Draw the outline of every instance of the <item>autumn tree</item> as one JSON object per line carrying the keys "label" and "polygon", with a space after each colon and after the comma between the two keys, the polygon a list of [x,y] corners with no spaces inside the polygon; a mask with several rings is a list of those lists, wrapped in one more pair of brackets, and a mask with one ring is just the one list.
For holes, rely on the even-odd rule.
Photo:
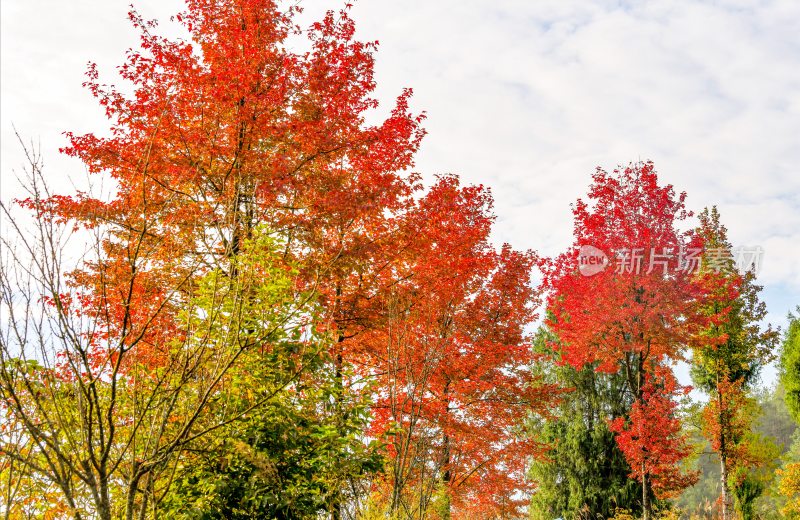
{"label": "autumn tree", "polygon": [[[3,236],[4,259],[0,271],[0,304],[9,317],[0,336],[0,405],[16,431],[2,437],[1,454],[24,470],[26,478],[58,487],[59,497],[47,498],[47,513],[82,518],[145,518],[163,496],[181,454],[215,432],[239,420],[291,388],[317,357],[319,343],[305,340],[311,296],[297,289],[274,240],[262,232],[241,244],[241,252],[234,265],[237,275],[216,268],[197,278],[190,298],[179,298],[185,287],[180,278],[174,286],[149,277],[147,267],[160,261],[155,248],[144,244],[144,231],[131,231],[124,241],[118,232],[112,244],[129,252],[127,259],[108,255],[108,227],[95,225],[85,244],[91,247],[76,263],[98,269],[114,268],[113,277],[93,279],[92,292],[74,280],[88,271],[71,269],[65,239],[74,227],[53,219],[46,210],[48,198],[35,162],[28,205],[40,209],[38,223],[30,231],[4,206],[5,216],[15,234]],[[225,390],[251,371],[253,358],[271,377],[248,389],[248,399],[234,398]],[[175,299],[183,302],[183,308],[173,314]],[[198,266],[185,266],[184,273],[194,273]]]}
{"label": "autumn tree", "polygon": [[617,435],[617,441],[632,469],[633,476],[642,483],[647,480],[658,498],[670,498],[695,482],[698,475],[691,473],[685,473],[677,463],[688,457],[692,449],[682,433],[680,418],[677,413],[678,399],[688,391],[680,387],[670,369],[663,366],[657,366],[652,371],[647,373],[641,399],[634,403],[626,418],[621,417],[614,419],[610,427]]}
{"label": "autumn tree", "polygon": [[549,401],[549,388],[538,383],[527,367],[531,354],[524,327],[532,321],[536,294],[529,277],[535,259],[530,252],[516,252],[507,245],[498,250],[488,242],[493,219],[490,192],[481,186],[461,187],[454,176],[440,177],[407,217],[415,239],[409,248],[408,277],[393,287],[392,298],[387,301],[388,327],[375,333],[375,341],[385,346],[377,363],[390,369],[378,395],[374,431],[389,432],[390,468],[386,501],[391,514],[420,515],[432,507],[440,516],[477,517],[518,513],[520,506],[519,493],[526,488],[525,467],[527,460],[541,450],[519,434],[524,416],[543,411]]}
{"label": "autumn tree", "polygon": [[[345,11],[331,12],[304,31],[293,22],[300,8],[267,0],[191,1],[175,20],[185,28],[188,39],[172,40],[156,35],[157,23],[142,19],[134,10],[129,17],[141,34],[140,48],[131,50],[119,73],[130,84],[130,96],[102,82],[95,66],[90,66],[86,85],[105,110],[111,125],[110,137],[68,134],[70,142],[64,152],[81,160],[93,175],[109,177],[116,183],[113,196],[107,200],[84,193],[52,196],[35,209],[90,229],[107,229],[102,242],[103,262],[87,265],[71,274],[72,283],[86,292],[85,306],[100,308],[104,300],[118,312],[133,308],[138,314],[132,325],[144,338],[133,354],[154,370],[164,361],[163,347],[179,328],[181,310],[190,303],[200,282],[209,272],[225,272],[235,285],[238,274],[237,256],[260,227],[282,238],[283,261],[299,266],[298,285],[322,303],[319,330],[337,331],[331,349],[341,397],[353,387],[345,377],[349,353],[360,348],[352,338],[373,325],[370,304],[376,290],[375,277],[391,260],[392,219],[386,216],[403,209],[416,189],[416,176],[405,173],[421,138],[420,117],[408,113],[409,91],[402,92],[384,122],[367,126],[364,115],[379,105],[372,97],[375,44],[354,40],[354,25]],[[131,237],[137,237],[139,249],[148,251],[149,261],[135,266],[137,280],[145,281],[127,299],[103,288],[123,286],[131,271],[126,263],[131,255]],[[292,52],[286,40],[301,35],[309,41],[310,51]],[[339,400],[342,432],[348,427],[344,400]],[[160,310],[157,322],[144,319],[155,305]],[[341,516],[341,499],[329,505],[337,517]],[[174,286],[168,297],[158,291]]]}
{"label": "autumn tree", "polygon": [[[208,415],[223,418],[230,408],[247,412],[235,421],[222,422],[213,433],[193,442],[171,468],[169,476],[155,483],[163,489],[153,494],[152,517],[167,516],[177,518],[241,518],[268,517],[315,518],[339,500],[341,490],[353,479],[362,479],[380,469],[380,456],[375,444],[364,441],[362,433],[367,421],[366,402],[341,399],[337,382],[337,371],[330,359],[331,335],[318,330],[316,316],[320,311],[314,299],[307,294],[306,306],[292,316],[292,327],[285,327],[278,336],[271,329],[270,312],[286,312],[292,308],[291,302],[275,300],[295,288],[297,271],[288,271],[279,254],[282,250],[264,230],[256,229],[254,238],[244,241],[235,259],[236,277],[216,270],[203,280],[198,293],[201,314],[195,329],[223,345],[236,341],[248,340],[253,347],[243,353],[208,407]],[[208,322],[214,308],[219,316],[236,315],[236,321],[218,320]],[[343,430],[339,414],[344,408],[348,421]],[[224,292],[207,290],[209,286],[226,288]]]}
{"label": "autumn tree", "polygon": [[[675,359],[681,359],[693,331],[692,308],[695,298],[690,272],[694,265],[687,250],[687,236],[677,230],[677,225],[689,216],[684,206],[685,194],[676,195],[672,186],[660,186],[652,163],[636,163],[610,174],[600,169],[595,173],[589,192],[590,203],[580,200],[573,206],[575,243],[570,250],[544,266],[549,293],[547,305],[550,314],[546,324],[558,338],[557,350],[564,361],[577,368],[594,364],[597,371],[610,373],[621,371],[626,379],[627,391],[631,393],[637,422],[653,418],[646,408],[652,404],[667,406],[668,393],[663,396],[655,395],[669,386],[664,386],[665,377],[656,373]],[[649,466],[645,459],[628,459],[642,483],[643,518],[650,518],[652,481],[682,458],[682,450],[675,450],[671,461]],[[587,251],[599,262],[591,271],[586,270]],[[637,427],[652,427],[641,422]]]}
{"label": "autumn tree", "polygon": [[772,359],[771,351],[777,340],[777,332],[770,327],[762,329],[760,323],[766,315],[766,305],[758,299],[761,287],[754,283],[755,273],[751,268],[742,274],[735,270],[732,245],[728,241],[726,227],[721,223],[717,208],[705,209],[699,216],[700,224],[696,231],[697,244],[703,247],[702,265],[697,274],[696,281],[703,294],[696,310],[705,323],[697,333],[693,358],[692,376],[696,385],[708,393],[711,398],[703,414],[704,426],[703,430],[720,459],[721,514],[723,519],[731,518],[731,499],[729,489],[729,478],[738,462],[746,460],[747,448],[745,441],[751,429],[752,418],[746,405],[748,388],[756,378],[759,368]]}
{"label": "autumn tree", "polygon": [[[329,13],[305,30],[296,25],[297,6],[267,0],[187,1],[187,10],[174,18],[186,31],[186,39],[171,40],[157,35],[157,24],[129,13],[142,41],[118,70],[130,88],[120,90],[102,83],[96,66],[89,67],[86,85],[110,118],[110,136],[69,134],[65,153],[82,161],[94,177],[113,181],[110,198],[82,192],[30,198],[24,204],[53,223],[97,234],[97,258],[63,274],[70,288],[80,294],[80,313],[100,319],[108,338],[122,338],[118,353],[84,351],[119,367],[118,373],[139,397],[141,380],[171,368],[174,356],[198,348],[201,355],[236,353],[224,363],[207,358],[187,366],[201,370],[232,369],[236,373],[185,377],[215,383],[201,394],[202,423],[232,442],[206,438],[187,426],[168,457],[154,462],[132,458],[127,509],[139,513],[195,507],[188,485],[182,498],[168,492],[173,482],[216,482],[232,470],[257,487],[270,483],[258,464],[281,458],[261,434],[280,423],[280,413],[309,420],[303,435],[325,438],[316,471],[345,451],[353,449],[365,395],[384,403],[393,384],[410,380],[384,352],[398,329],[414,331],[408,345],[410,371],[429,371],[423,407],[418,409],[431,448],[419,451],[425,482],[442,495],[442,513],[485,515],[517,510],[527,458],[536,451],[532,443],[515,435],[515,427],[530,411],[545,408],[544,391],[535,388],[527,368],[529,348],[523,331],[532,318],[531,253],[489,246],[490,197],[483,187],[460,188],[454,177],[446,177],[423,197],[417,175],[409,172],[422,135],[421,117],[409,113],[410,90],[402,92],[381,123],[366,124],[367,114],[378,108],[373,75],[375,43],[359,42],[347,10]],[[308,488],[321,493],[326,511],[336,519],[354,514],[348,492],[365,474],[347,470]],[[294,316],[313,312],[313,320],[303,324],[317,341],[306,343],[282,337],[288,331],[245,316],[261,313],[257,304]],[[279,295],[259,283],[252,245],[263,243],[265,233],[270,237],[261,275],[269,283],[282,281],[281,269],[293,273],[291,287],[279,286],[304,302],[266,302],[256,294]],[[187,471],[186,450],[209,451],[214,442],[230,456],[231,466],[198,457]],[[215,490],[209,512],[226,515],[238,495]],[[405,408],[393,420],[376,420],[374,433],[382,435],[409,424]],[[315,376],[331,401],[317,409],[308,401]],[[267,393],[244,398],[229,386],[239,380]],[[191,413],[162,415],[170,429]],[[293,51],[289,40],[305,37],[309,51]],[[303,379],[321,357],[325,373]],[[274,514],[279,504],[269,502],[258,514]],[[306,468],[291,466],[283,470],[305,475]],[[286,328],[301,327],[295,318],[285,319]],[[109,428],[117,428],[114,414],[106,415]],[[252,498],[255,488],[244,485],[239,489]],[[315,354],[302,364],[293,357]],[[275,351],[288,353],[277,360],[270,357]],[[210,283],[221,295],[207,295]],[[229,320],[223,327],[209,317]],[[239,451],[233,438],[248,445]]]}

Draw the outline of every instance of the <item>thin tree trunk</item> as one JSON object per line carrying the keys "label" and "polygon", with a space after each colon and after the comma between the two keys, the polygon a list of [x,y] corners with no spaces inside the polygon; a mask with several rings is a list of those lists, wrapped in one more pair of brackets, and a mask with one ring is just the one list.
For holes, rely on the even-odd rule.
{"label": "thin tree trunk", "polygon": [[[442,476],[442,495],[445,501],[439,513],[442,520],[451,520],[450,488],[452,477],[452,472],[450,467],[451,461],[450,437],[445,430],[443,441],[443,466],[444,470]],[[449,427],[449,387],[450,383],[449,381],[444,385],[443,394],[445,401],[445,413],[447,414],[446,423]]]}
{"label": "thin tree trunk", "polygon": [[136,507],[135,501],[141,476],[138,463],[134,462],[132,472],[133,473],[131,481],[128,488],[126,500],[126,520],[133,520],[135,515]]}
{"label": "thin tree trunk", "polygon": [[645,469],[645,464],[643,461],[642,466],[642,520],[650,520],[650,512],[651,506],[650,501],[648,481],[648,476]]}
{"label": "thin tree trunk", "polygon": [[[338,340],[336,357],[335,358],[335,382],[338,394],[336,398],[336,414],[338,420],[343,421],[343,394],[344,390],[343,373],[343,357],[340,344],[344,341],[344,337],[340,332]],[[331,512],[331,516],[332,520],[342,520],[342,497],[341,490],[337,489],[332,499]]]}
{"label": "thin tree trunk", "polygon": [[[345,336],[342,330],[338,329],[338,334],[334,361],[335,365],[335,382],[337,393],[335,404],[335,412],[337,419],[340,423],[339,430],[340,435],[344,436],[343,426],[346,420],[344,409],[344,361],[343,357],[342,344],[345,340]],[[339,488],[334,493],[332,500],[330,511],[332,520],[341,520],[343,512],[342,505],[343,496]],[[341,287],[337,284],[336,291],[336,305],[339,306],[339,299],[342,293]]]}
{"label": "thin tree trunk", "polygon": [[452,479],[452,473],[450,469],[450,463],[451,459],[450,450],[450,441],[449,437],[446,433],[443,438],[444,450],[444,471],[442,477],[442,495],[444,499],[444,504],[439,512],[442,520],[451,520],[450,488],[450,484]]}
{"label": "thin tree trunk", "polygon": [[730,505],[730,496],[728,486],[728,472],[727,457],[721,454],[720,458],[721,478],[721,493],[722,507],[721,516],[722,520],[728,520],[731,518]]}
{"label": "thin tree trunk", "polygon": [[139,520],[146,520],[147,516],[147,512],[149,497],[154,494],[153,474],[149,472],[146,476],[147,480],[147,484],[144,488],[144,493],[143,491],[139,512]]}
{"label": "thin tree trunk", "polygon": [[[730,503],[730,495],[728,487],[728,476],[727,449],[725,431],[727,424],[722,424],[725,420],[725,412],[723,409],[723,399],[721,393],[717,392],[718,405],[720,428],[720,444],[719,448],[720,464],[721,473],[720,477],[721,483],[721,515],[722,520],[728,520],[731,518]],[[719,389],[719,375],[717,384]]]}
{"label": "thin tree trunk", "polygon": [[[642,483],[642,520],[650,520],[651,514],[651,508],[648,477],[645,460],[641,463]],[[641,405],[643,401],[644,369],[644,357],[640,352],[638,361],[637,386],[637,400]]]}

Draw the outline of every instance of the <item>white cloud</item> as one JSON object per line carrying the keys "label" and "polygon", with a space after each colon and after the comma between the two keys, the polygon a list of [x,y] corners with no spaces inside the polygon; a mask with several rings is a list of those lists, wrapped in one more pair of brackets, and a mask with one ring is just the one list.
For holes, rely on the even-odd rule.
{"label": "white cloud", "polygon": [[768,249],[764,280],[800,297],[800,283],[794,245],[800,242],[800,41],[800,3],[775,1],[724,3],[710,2],[466,2],[406,3],[402,10],[375,0],[356,4],[355,13],[363,35],[382,39],[377,78],[385,97],[407,84],[416,88],[418,106],[430,110],[430,131],[418,162],[423,171],[458,171],[468,180],[492,185],[498,200],[499,236],[521,246],[532,246],[551,254],[569,240],[569,203],[585,191],[595,166],[610,167],[640,158],[654,160],[664,180],[689,193],[689,204],[695,208],[718,203],[736,244],[762,244]]}
{"label": "white cloud", "polygon": [[[595,166],[611,167],[637,159],[653,159],[664,180],[689,193],[689,204],[695,208],[717,203],[736,244],[765,246],[764,282],[769,286],[771,313],[782,318],[787,302],[800,302],[800,100],[800,2],[775,0],[723,2],[622,1],[504,0],[494,1],[360,0],[353,9],[360,38],[381,40],[377,64],[378,96],[387,103],[405,86],[415,88],[414,108],[428,111],[427,136],[418,159],[418,168],[427,174],[457,171],[469,182],[489,184],[496,194],[497,238],[552,255],[570,241],[571,223],[570,203],[585,192]],[[40,136],[53,176],[82,175],[81,166],[57,157],[55,149],[64,143],[59,131],[103,129],[103,119],[90,96],[80,88],[85,62],[93,58],[108,72],[121,61],[125,48],[135,44],[135,33],[127,26],[125,2],[31,0],[4,4],[2,20],[2,177],[21,161],[9,134],[11,121],[27,136]],[[180,1],[139,1],[143,14],[164,19],[180,9]],[[316,0],[303,2],[309,20],[334,3]],[[3,182],[4,197],[10,188]]]}

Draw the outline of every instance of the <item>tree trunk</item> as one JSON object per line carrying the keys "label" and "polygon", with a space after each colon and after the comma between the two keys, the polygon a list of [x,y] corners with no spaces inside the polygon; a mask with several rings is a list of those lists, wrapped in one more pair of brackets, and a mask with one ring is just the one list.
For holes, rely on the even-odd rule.
{"label": "tree trunk", "polygon": [[[347,420],[347,415],[344,409],[344,361],[342,344],[345,340],[345,334],[339,327],[337,337],[336,352],[334,356],[336,397],[335,402],[335,413],[339,427],[339,433],[343,438],[346,434],[344,426]],[[331,514],[332,520],[341,520],[343,517],[343,495],[341,489],[337,489],[332,497]],[[336,308],[337,312],[339,308],[339,299],[342,293],[341,286],[337,285],[336,290]]]}
{"label": "tree trunk", "polygon": [[730,505],[730,495],[728,487],[728,468],[725,441],[724,433],[720,439],[720,449],[721,489],[721,516],[722,520],[731,520]]}
{"label": "tree trunk", "polygon": [[[651,508],[648,477],[645,461],[641,462],[642,490],[642,520],[650,520],[651,516]],[[645,357],[640,353],[638,356],[636,379],[636,401],[642,405],[643,399],[644,371]]]}
{"label": "tree trunk", "polygon": [[446,433],[443,438],[444,450],[444,471],[442,477],[442,495],[443,501],[437,509],[441,520],[451,520],[451,515],[450,490],[450,486],[452,478],[452,473],[450,469],[450,463],[451,459],[450,452],[450,441],[449,437]]}
{"label": "tree trunk", "polygon": [[133,474],[130,482],[128,486],[126,501],[126,514],[125,516],[126,520],[133,520],[136,512],[136,505],[135,501],[141,477],[141,475],[138,462],[133,462],[132,474]]}
{"label": "tree trunk", "polygon": [[650,501],[648,481],[648,476],[645,468],[645,464],[643,461],[642,466],[642,520],[650,520],[650,512],[651,506]]}
{"label": "tree trunk", "polygon": [[[339,335],[335,360],[335,382],[337,391],[336,402],[336,408],[335,412],[338,420],[344,422],[343,413],[344,386],[343,375],[343,356],[341,348],[341,343],[345,340],[343,335],[340,331]],[[332,498],[331,515],[331,520],[342,520],[342,494],[340,489],[336,489]],[[340,434],[343,433],[340,426]]]}
{"label": "tree trunk", "polygon": [[[721,516],[722,520],[727,520],[731,519],[730,496],[728,485],[727,443],[725,433],[728,426],[727,415],[727,411],[723,407],[725,403],[721,392],[716,391],[718,415],[717,419],[720,430],[719,447],[720,467],[721,473],[720,477],[721,489]],[[720,369],[717,370],[716,384],[718,390],[720,387]]]}
{"label": "tree trunk", "polygon": [[112,520],[111,510],[109,504],[102,503],[97,506],[97,518],[100,520]]}
{"label": "tree trunk", "polygon": [[[441,520],[451,520],[451,515],[450,490],[452,478],[452,472],[450,467],[451,461],[451,455],[450,438],[446,430],[443,439],[443,466],[444,470],[442,476],[442,495],[444,499],[438,512]],[[447,381],[443,390],[443,394],[445,401],[445,412],[447,415],[446,423],[449,427],[449,410],[450,406],[449,397],[449,388],[450,382]]]}

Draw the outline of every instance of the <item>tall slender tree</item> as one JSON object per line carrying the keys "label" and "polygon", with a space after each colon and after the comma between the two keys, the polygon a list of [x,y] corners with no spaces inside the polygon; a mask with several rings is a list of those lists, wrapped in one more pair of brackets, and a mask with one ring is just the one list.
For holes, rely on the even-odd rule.
{"label": "tall slender tree", "polygon": [[[785,390],[784,399],[786,406],[794,420],[800,423],[800,305],[794,312],[789,314],[789,325],[785,331],[780,353],[780,380]],[[779,488],[781,493],[786,499],[786,503],[782,510],[788,519],[800,517],[800,462],[790,462],[778,471],[780,479]]]}
{"label": "tall slender tree", "polygon": [[382,384],[374,430],[390,432],[391,471],[389,477],[391,512],[414,516],[423,514],[429,504],[442,514],[487,516],[517,513],[522,505],[519,494],[526,489],[525,464],[540,451],[537,445],[519,434],[526,414],[544,411],[550,402],[549,387],[540,385],[528,368],[531,348],[524,330],[532,320],[536,294],[529,277],[535,260],[531,252],[516,252],[507,245],[497,250],[488,242],[493,218],[491,193],[481,186],[461,187],[454,176],[441,177],[408,216],[416,236],[409,250],[409,277],[394,287],[391,316],[387,328],[375,332],[377,342],[385,344],[381,366],[389,366],[389,380]]}
{"label": "tall slender tree", "polygon": [[785,390],[785,395],[784,400],[789,411],[792,415],[796,422],[800,422],[800,307],[798,307],[795,314],[789,313],[789,325],[785,331],[780,353],[780,378]]}
{"label": "tall slender tree", "polygon": [[697,333],[693,358],[692,375],[695,384],[709,394],[711,398],[703,414],[704,426],[703,430],[720,459],[721,512],[723,520],[731,518],[731,499],[729,487],[729,478],[740,459],[746,459],[747,452],[746,439],[751,427],[751,419],[744,404],[748,388],[756,378],[759,368],[774,358],[772,350],[778,339],[778,333],[770,327],[764,328],[760,324],[766,315],[766,305],[758,299],[761,287],[755,284],[755,274],[752,269],[742,274],[735,270],[732,246],[727,237],[727,229],[722,224],[716,207],[707,208],[699,215],[700,225],[696,231],[697,245],[704,247],[703,262],[695,280],[704,294],[696,309],[705,324]]}

